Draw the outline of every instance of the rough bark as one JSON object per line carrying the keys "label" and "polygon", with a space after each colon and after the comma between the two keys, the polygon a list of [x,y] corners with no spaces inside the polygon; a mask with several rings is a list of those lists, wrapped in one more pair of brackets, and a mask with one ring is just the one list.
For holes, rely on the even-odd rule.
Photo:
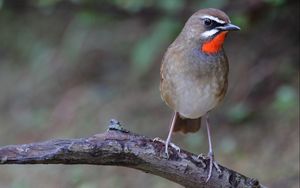
{"label": "rough bark", "polygon": [[108,130],[101,134],[97,134],[88,138],[52,140],[29,144],[5,146],[0,148],[0,164],[79,164],[123,166],[136,169],[165,178],[189,188],[206,188],[223,187],[258,188],[263,186],[259,184],[258,180],[247,177],[239,173],[220,165],[222,172],[221,174],[214,169],[210,180],[206,184],[205,180],[207,179],[209,159],[202,157],[197,158],[197,155],[181,150],[179,154],[175,149],[169,146],[169,158],[167,159],[164,154],[164,144],[149,138],[131,133],[121,127],[118,121],[112,120]]}

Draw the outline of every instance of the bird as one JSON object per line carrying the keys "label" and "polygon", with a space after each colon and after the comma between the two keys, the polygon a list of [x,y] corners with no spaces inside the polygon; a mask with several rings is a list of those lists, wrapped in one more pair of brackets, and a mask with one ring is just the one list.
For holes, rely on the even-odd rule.
{"label": "bird", "polygon": [[160,91],[162,99],[174,112],[169,131],[168,136],[165,142],[165,153],[169,158],[168,149],[169,145],[175,147],[180,151],[171,141],[171,136],[173,132],[184,132],[182,133],[197,132],[201,126],[201,118],[205,117],[206,126],[208,137],[209,150],[207,155],[209,159],[209,170],[206,182],[211,178],[213,166],[220,172],[220,168],[214,160],[214,155],[212,145],[209,118],[208,113],[223,101],[228,85],[228,77],[229,67],[228,60],[223,47],[224,42],[228,32],[240,30],[240,27],[232,24],[228,16],[222,10],[211,8],[201,9],[194,13],[186,22],[182,30],[174,41],[167,49],[163,57],[160,72],[161,77],[160,84]]}

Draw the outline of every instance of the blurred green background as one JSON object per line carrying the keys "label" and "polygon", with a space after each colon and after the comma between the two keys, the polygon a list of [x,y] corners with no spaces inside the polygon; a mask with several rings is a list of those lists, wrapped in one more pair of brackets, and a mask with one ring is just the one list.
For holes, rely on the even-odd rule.
{"label": "blurred green background", "polygon": [[[160,100],[159,87],[159,68],[163,53],[180,31],[184,23],[191,14],[200,8],[211,7],[223,9],[231,18],[232,23],[239,25],[243,30],[229,34],[225,47],[230,61],[230,75],[229,90],[223,103],[211,113],[213,143],[217,160],[222,164],[246,175],[257,178],[264,184],[270,187],[299,187],[299,0],[247,0],[243,1],[217,0],[163,0],[65,0],[0,0],[0,145],[28,143],[58,138],[71,138],[86,137],[106,130],[109,119],[115,118],[121,121],[131,131],[151,137],[166,138],[172,111]],[[70,166],[58,165],[33,165],[19,166],[8,165],[0,167],[0,188],[30,188],[35,187],[54,188],[113,188],[117,187],[126,188],[151,188],[182,187],[165,179],[123,167],[114,167],[75,165]],[[199,133],[186,135],[176,134],[172,142],[193,153],[207,153],[207,140],[205,127]]]}

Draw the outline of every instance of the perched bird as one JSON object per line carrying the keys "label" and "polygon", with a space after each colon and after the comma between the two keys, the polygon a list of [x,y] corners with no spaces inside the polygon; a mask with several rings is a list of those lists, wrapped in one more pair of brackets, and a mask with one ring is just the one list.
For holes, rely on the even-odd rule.
{"label": "perched bird", "polygon": [[168,147],[170,143],[172,132],[180,131],[184,133],[199,131],[201,124],[201,118],[206,116],[206,122],[209,146],[208,156],[210,160],[209,173],[206,181],[210,180],[213,166],[220,170],[218,166],[214,161],[214,156],[212,146],[208,116],[208,112],[217,106],[223,99],[227,89],[228,81],[228,73],[229,67],[227,58],[223,48],[223,44],[227,34],[229,31],[240,30],[238,26],[231,24],[229,17],[222,11],[217,9],[210,8],[199,10],[190,17],[179,35],[167,50],[163,58],[161,68],[161,80],[160,87],[161,97],[170,108],[175,111],[172,121],[167,139],[165,143],[165,152],[168,157]]}

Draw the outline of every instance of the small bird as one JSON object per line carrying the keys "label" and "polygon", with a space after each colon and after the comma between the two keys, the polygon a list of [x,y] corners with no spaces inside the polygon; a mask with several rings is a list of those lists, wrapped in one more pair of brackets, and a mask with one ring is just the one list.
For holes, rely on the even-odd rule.
{"label": "small bird", "polygon": [[222,11],[217,9],[210,8],[199,10],[189,18],[181,32],[172,44],[168,48],[163,58],[161,68],[161,80],[160,87],[161,97],[170,108],[175,111],[171,124],[168,136],[165,142],[165,152],[168,157],[168,145],[175,146],[170,142],[172,133],[179,131],[185,133],[199,131],[201,124],[201,118],[205,116],[208,137],[209,149],[208,156],[210,160],[209,172],[206,182],[211,178],[213,165],[220,172],[218,165],[214,161],[214,156],[212,146],[209,122],[208,113],[222,101],[226,92],[228,83],[228,75],[229,67],[227,58],[223,48],[223,44],[227,34],[230,31],[241,30],[238,26],[231,24],[229,17]]}

